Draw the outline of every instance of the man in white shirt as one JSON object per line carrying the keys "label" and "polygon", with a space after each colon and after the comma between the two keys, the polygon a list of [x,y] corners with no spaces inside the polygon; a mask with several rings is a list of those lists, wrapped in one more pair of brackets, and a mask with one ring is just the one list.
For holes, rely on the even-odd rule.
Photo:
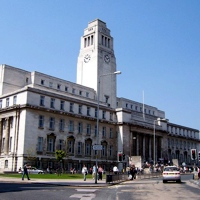
{"label": "man in white shirt", "polygon": [[113,169],[114,174],[117,174],[118,173],[118,169],[117,166],[114,166]]}

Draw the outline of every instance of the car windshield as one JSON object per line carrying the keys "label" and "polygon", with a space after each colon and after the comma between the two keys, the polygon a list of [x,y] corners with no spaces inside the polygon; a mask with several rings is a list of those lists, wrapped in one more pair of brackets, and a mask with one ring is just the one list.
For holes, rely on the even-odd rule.
{"label": "car windshield", "polygon": [[178,171],[180,170],[176,167],[168,167],[163,170],[165,171]]}

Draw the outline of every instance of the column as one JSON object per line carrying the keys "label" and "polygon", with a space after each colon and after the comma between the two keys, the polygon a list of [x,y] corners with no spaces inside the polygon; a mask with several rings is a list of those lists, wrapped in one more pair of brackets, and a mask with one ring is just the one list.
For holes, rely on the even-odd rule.
{"label": "column", "polygon": [[2,149],[2,140],[3,132],[1,131],[3,131],[2,127],[3,125],[3,121],[1,117],[0,122],[0,154],[2,151],[1,147]]}
{"label": "column", "polygon": [[153,160],[152,159],[152,139],[153,138],[149,137],[149,161]]}
{"label": "column", "polygon": [[6,121],[6,131],[5,140],[4,153],[7,154],[8,154],[9,150],[9,144],[10,130],[10,122],[9,117],[5,119]]}
{"label": "column", "polygon": [[146,150],[145,144],[145,140],[146,136],[144,134],[143,137],[143,150],[142,155],[143,153],[142,157],[144,162],[145,156],[145,148]]}

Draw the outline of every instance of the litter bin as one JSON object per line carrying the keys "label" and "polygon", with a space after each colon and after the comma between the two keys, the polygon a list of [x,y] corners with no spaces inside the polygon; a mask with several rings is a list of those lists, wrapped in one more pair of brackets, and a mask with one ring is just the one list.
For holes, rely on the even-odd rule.
{"label": "litter bin", "polygon": [[194,172],[193,177],[194,180],[198,180],[198,173],[196,172]]}
{"label": "litter bin", "polygon": [[108,183],[112,182],[112,175],[106,175],[106,183]]}

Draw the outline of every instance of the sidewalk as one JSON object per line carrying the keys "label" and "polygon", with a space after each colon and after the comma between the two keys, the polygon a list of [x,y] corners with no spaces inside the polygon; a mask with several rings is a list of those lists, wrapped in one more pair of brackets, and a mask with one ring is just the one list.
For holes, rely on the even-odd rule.
{"label": "sidewalk", "polygon": [[23,181],[19,178],[18,178],[0,177],[0,182],[15,183],[23,183],[27,184],[29,183],[46,184],[52,185],[65,186],[83,187],[106,187],[112,185],[121,183],[122,181],[111,183],[106,183],[106,181],[105,179],[97,181],[97,183],[95,183],[95,180],[89,179],[88,179],[85,181],[82,180],[84,179],[70,179],[66,180],[62,179],[35,179],[27,180],[27,178],[23,179],[25,180]]}

